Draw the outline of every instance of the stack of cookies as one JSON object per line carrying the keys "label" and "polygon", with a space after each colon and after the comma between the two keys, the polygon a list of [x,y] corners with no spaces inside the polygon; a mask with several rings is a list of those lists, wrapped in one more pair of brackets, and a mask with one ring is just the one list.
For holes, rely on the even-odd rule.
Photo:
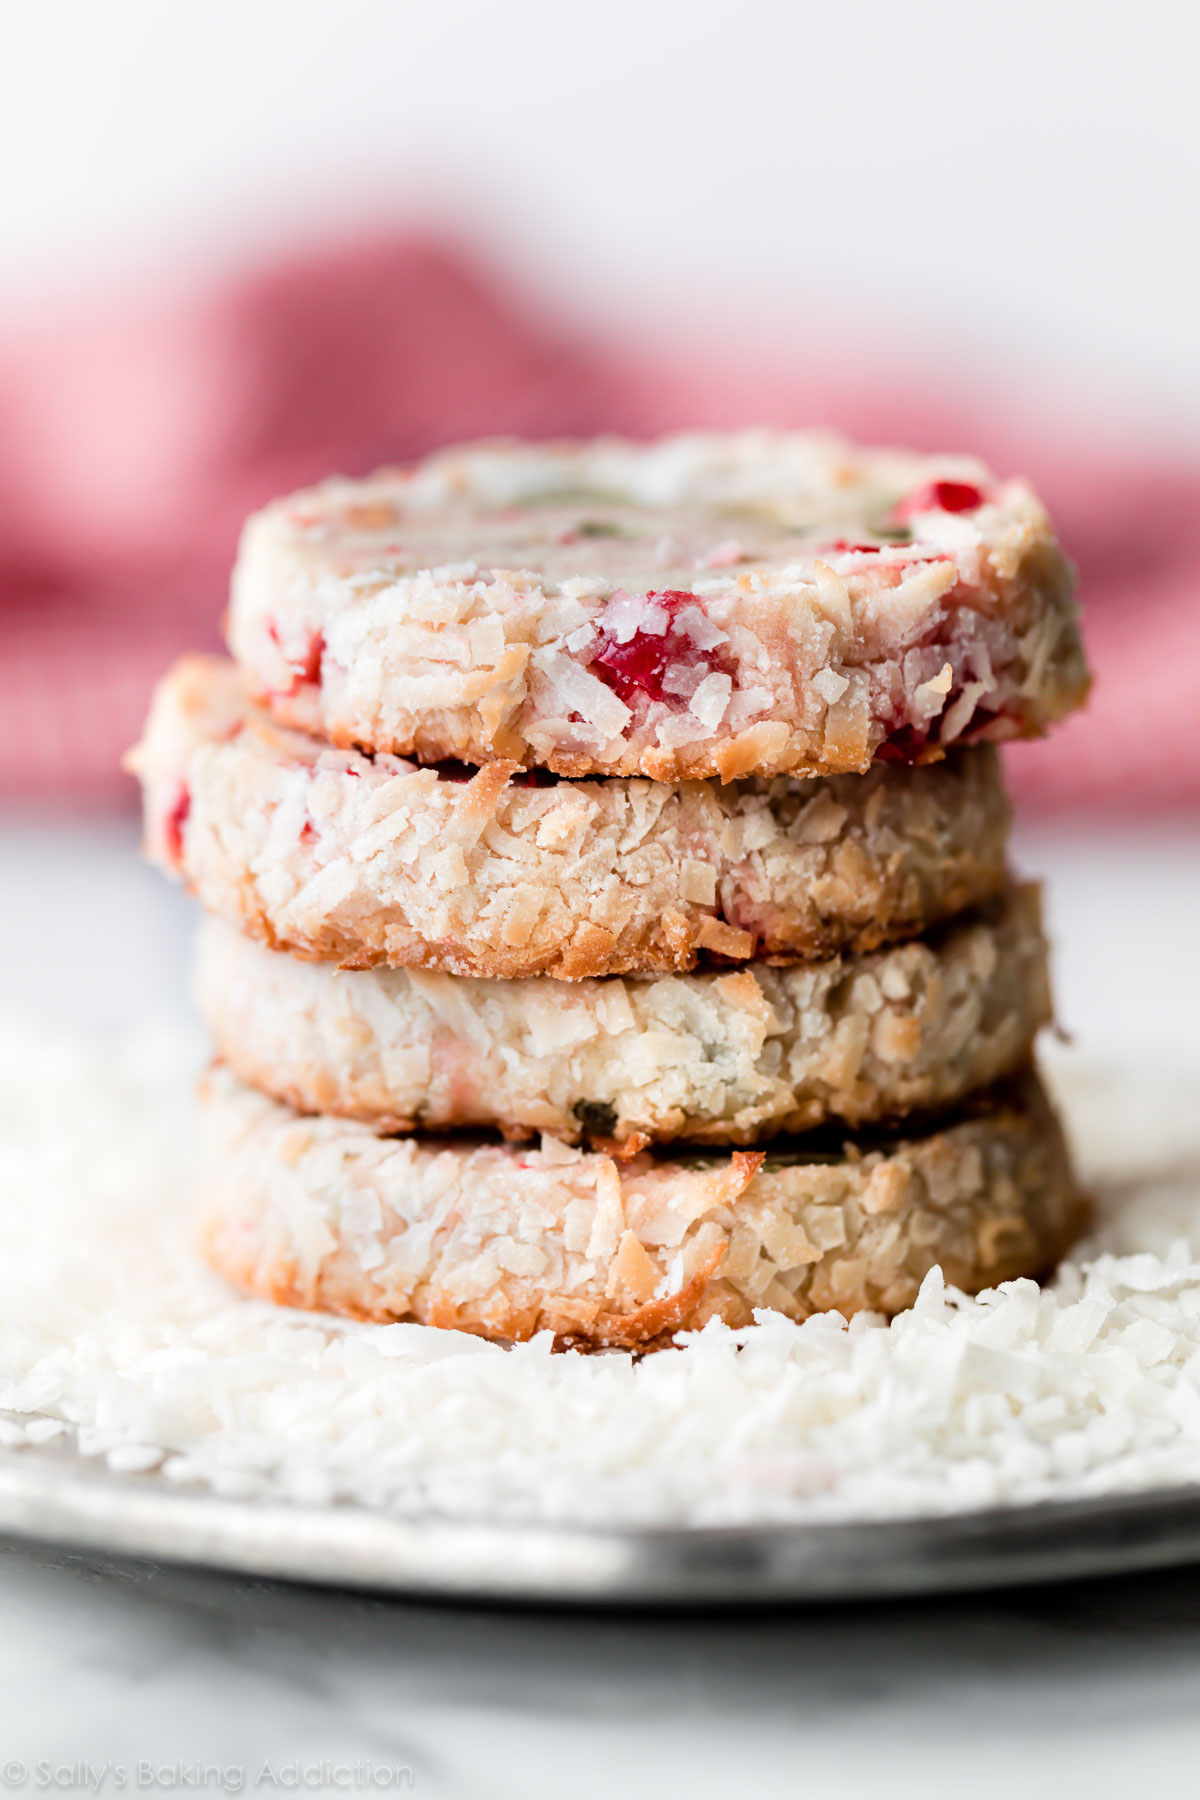
{"label": "stack of cookies", "polygon": [[933,1264],[967,1291],[1047,1270],[1079,1230],[1082,1209],[1059,1128],[1030,1060],[1050,1006],[1037,894],[1006,871],[1007,808],[995,743],[1041,733],[1083,699],[1087,686],[1069,570],[1035,495],[970,460],[858,449],[826,436],[758,432],[660,441],[474,445],[360,481],[336,479],[268,507],[245,528],[227,622],[232,661],[189,656],[161,682],[133,766],[144,785],[149,854],[204,903],[195,990],[218,1053],[204,1093],[215,1151],[204,1242],[214,1265],[245,1289],[280,1302],[378,1320],[414,1320],[513,1341],[549,1329],[561,1343],[647,1348],[714,1317],[903,1310]]}

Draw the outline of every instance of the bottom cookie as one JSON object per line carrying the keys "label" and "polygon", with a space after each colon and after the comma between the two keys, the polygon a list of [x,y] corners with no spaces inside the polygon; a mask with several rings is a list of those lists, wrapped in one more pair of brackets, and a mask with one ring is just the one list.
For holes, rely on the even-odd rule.
{"label": "bottom cookie", "polygon": [[1050,1269],[1081,1229],[1085,1214],[1059,1123],[1033,1072],[954,1121],[922,1134],[873,1138],[823,1154],[810,1148],[641,1155],[623,1162],[546,1139],[540,1149],[471,1140],[381,1139],[363,1124],[296,1114],[216,1069],[203,1086],[212,1155],[203,1247],[214,1268],[245,1290],[274,1302],[378,1321],[413,1321],[512,1342],[549,1329],[562,1343],[648,1349],[715,1316],[736,1327],[750,1322],[755,1308],[772,1308],[795,1320],[817,1311],[898,1313],[913,1303],[925,1273],[939,1263],[949,1282],[969,1292]]}

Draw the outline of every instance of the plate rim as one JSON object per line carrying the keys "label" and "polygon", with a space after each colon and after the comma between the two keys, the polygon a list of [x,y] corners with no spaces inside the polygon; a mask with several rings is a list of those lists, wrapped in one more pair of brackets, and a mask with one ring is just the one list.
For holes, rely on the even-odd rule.
{"label": "plate rim", "polygon": [[12,1539],[145,1562],[163,1562],[240,1576],[460,1603],[679,1608],[843,1603],[920,1597],[1159,1569],[1200,1561],[1200,1483],[905,1517],[770,1525],[613,1527],[388,1513],[345,1501],[324,1507],[284,1501],[233,1499],[191,1485],[175,1487],[160,1476],[117,1472],[54,1444],[0,1450],[0,1533]]}

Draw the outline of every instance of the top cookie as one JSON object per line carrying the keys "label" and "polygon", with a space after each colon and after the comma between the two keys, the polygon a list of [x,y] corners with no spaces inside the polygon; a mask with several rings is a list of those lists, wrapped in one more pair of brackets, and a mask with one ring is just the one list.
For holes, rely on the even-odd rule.
{"label": "top cookie", "polygon": [[975,460],[856,448],[831,436],[764,432],[680,436],[644,446],[616,439],[542,445],[495,442],[442,452],[420,464],[355,481],[338,478],[269,506],[246,524],[234,579],[227,639],[256,693],[284,721],[345,744],[429,760],[511,761],[568,775],[645,775],[659,780],[862,771],[874,760],[934,761],[949,744],[1035,735],[1082,701],[1088,686],[1069,571],[1040,502],[1022,481],[1000,481]]}

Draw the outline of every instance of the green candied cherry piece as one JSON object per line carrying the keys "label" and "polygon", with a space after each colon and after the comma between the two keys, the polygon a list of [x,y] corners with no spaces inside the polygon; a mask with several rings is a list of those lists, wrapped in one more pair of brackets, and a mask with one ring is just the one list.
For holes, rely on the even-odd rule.
{"label": "green candied cherry piece", "polygon": [[594,508],[601,510],[610,507],[621,507],[629,504],[628,498],[617,492],[597,487],[563,485],[559,487],[552,486],[523,494],[519,503],[522,508],[552,507],[565,509],[580,508]]}
{"label": "green candied cherry piece", "polygon": [[573,1112],[584,1133],[590,1138],[610,1138],[614,1135],[617,1123],[617,1113],[611,1103],[582,1100],[575,1103]]}

